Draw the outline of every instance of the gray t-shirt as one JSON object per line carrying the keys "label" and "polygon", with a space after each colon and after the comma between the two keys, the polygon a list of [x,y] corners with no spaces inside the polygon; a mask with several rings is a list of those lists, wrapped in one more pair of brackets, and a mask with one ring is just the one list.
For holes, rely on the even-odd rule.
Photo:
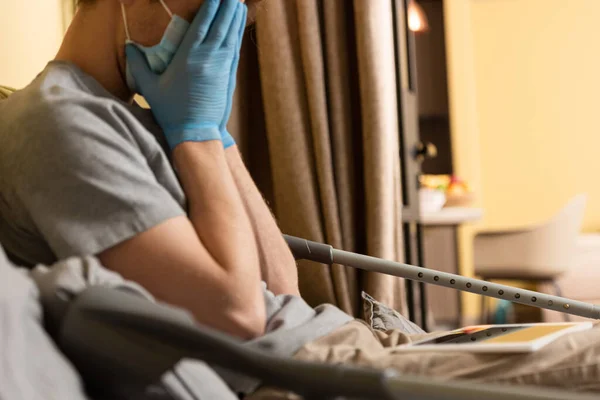
{"label": "gray t-shirt", "polygon": [[11,259],[25,265],[46,264],[72,256],[97,254],[170,218],[184,214],[185,198],[165,151],[161,132],[149,111],[123,102],[108,93],[99,83],[72,64],[52,61],[43,72],[27,87],[0,103],[0,216],[3,221],[0,227],[0,239]]}
{"label": "gray t-shirt", "polygon": [[[11,259],[22,265],[51,264],[58,259],[97,254],[170,218],[185,214],[185,196],[168,158],[162,132],[155,122],[150,111],[124,103],[107,92],[99,83],[72,64],[52,61],[43,72],[27,87],[0,103],[0,241]],[[292,296],[275,296],[264,287],[264,293],[268,316],[267,335],[248,344],[282,355],[291,355],[306,343],[327,334],[353,318],[329,304],[312,309],[302,299]],[[228,382],[240,389],[252,390],[253,384],[228,377]]]}

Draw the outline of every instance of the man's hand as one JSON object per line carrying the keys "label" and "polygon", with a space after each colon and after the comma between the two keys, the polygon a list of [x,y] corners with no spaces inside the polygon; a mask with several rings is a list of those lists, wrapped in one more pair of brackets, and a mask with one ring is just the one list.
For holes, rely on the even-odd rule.
{"label": "man's hand", "polygon": [[156,75],[149,69],[143,56],[135,46],[129,44],[126,48],[126,53],[131,70],[141,93],[148,102],[158,123],[163,130],[171,149],[183,142],[221,140],[221,131],[229,118],[239,55],[241,35],[245,26],[247,10],[246,5],[236,0],[206,0],[198,12],[172,62],[162,75]]}
{"label": "man's hand", "polygon": [[[233,101],[233,98],[236,86],[237,74],[239,63],[241,47],[245,28],[245,23],[240,28],[238,35],[238,48],[234,59],[232,65],[230,76],[228,91],[228,106],[225,112],[224,118],[220,126],[221,138],[225,149],[227,149],[236,143],[227,129],[227,124],[229,120],[231,113]],[[247,13],[244,16],[244,22],[246,21]]]}

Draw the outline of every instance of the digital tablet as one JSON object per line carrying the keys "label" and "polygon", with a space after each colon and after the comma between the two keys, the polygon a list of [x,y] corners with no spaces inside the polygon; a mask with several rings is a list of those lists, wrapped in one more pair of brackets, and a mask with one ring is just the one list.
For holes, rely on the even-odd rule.
{"label": "digital tablet", "polygon": [[566,334],[586,330],[593,327],[594,322],[583,322],[581,323],[545,323],[523,324],[487,325],[470,326],[432,336],[422,340],[398,347],[397,351],[448,351],[452,352],[461,351],[489,353],[512,353],[533,352]]}

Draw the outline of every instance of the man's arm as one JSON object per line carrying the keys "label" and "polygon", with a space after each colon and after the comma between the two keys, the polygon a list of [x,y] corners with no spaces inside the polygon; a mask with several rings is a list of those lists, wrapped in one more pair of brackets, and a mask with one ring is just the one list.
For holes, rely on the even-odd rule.
{"label": "man's arm", "polygon": [[258,246],[262,275],[262,279],[267,282],[269,289],[276,294],[286,294],[299,295],[297,266],[293,256],[282,235],[267,205],[246,168],[241,158],[237,146],[231,146],[225,151],[228,165],[251,222]]}
{"label": "man's arm", "polygon": [[151,106],[155,119],[162,129],[173,155],[173,160],[189,204],[189,218],[174,218],[102,253],[99,257],[107,266],[140,283],[161,299],[186,308],[193,312],[198,320],[216,328],[246,338],[258,336],[264,331],[266,310],[260,283],[260,269],[254,233],[227,163],[221,140],[220,126],[227,122],[232,96],[232,75],[239,49],[240,34],[245,26],[247,7],[237,0],[210,0],[203,3],[188,30],[172,62],[164,73],[157,75],[149,67],[144,56],[136,46],[130,44],[126,46],[127,59],[138,88]]}
{"label": "man's arm", "polygon": [[231,334],[244,338],[252,338],[263,333],[265,322],[265,307],[260,285],[260,270],[254,234],[226,162],[221,141],[181,143],[173,152],[174,162],[189,202],[189,218],[181,217],[171,219],[137,236],[101,253],[99,257],[105,266],[140,284],[161,300],[187,309],[201,322]]}

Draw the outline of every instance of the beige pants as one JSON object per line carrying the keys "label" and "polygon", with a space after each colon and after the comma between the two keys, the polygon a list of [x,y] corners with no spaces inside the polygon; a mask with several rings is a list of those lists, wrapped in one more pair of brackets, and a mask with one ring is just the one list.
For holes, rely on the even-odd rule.
{"label": "beige pants", "polygon": [[[435,352],[401,353],[395,350],[395,346],[426,337],[429,335],[408,336],[398,331],[380,332],[374,331],[363,322],[357,320],[347,324],[330,334],[304,346],[295,356],[296,359],[325,363],[350,364],[379,368],[392,368],[405,375],[423,375],[447,379],[467,379],[476,382],[487,382],[534,385],[563,388],[569,390],[600,392],[600,325],[596,325],[593,329],[564,336],[534,353],[522,354],[477,354],[462,352]],[[253,400],[294,399],[298,397],[268,388],[263,388],[249,398]]]}

